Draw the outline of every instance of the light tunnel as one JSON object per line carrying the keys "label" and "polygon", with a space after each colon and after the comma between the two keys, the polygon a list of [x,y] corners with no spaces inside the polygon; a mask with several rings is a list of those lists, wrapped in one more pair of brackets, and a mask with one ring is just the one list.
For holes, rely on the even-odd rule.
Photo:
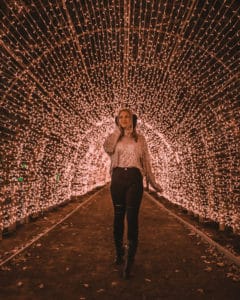
{"label": "light tunnel", "polygon": [[128,107],[138,115],[138,130],[144,133],[148,142],[152,165],[157,182],[164,188],[164,197],[199,216],[231,227],[236,233],[240,233],[240,163],[239,156],[240,100],[239,62],[240,10],[239,0],[180,1],[150,0],[54,0],[2,0],[0,9],[1,21],[1,87],[0,130],[1,138],[0,167],[1,205],[0,227],[1,231],[31,215],[40,213],[70,200],[72,196],[82,195],[109,182],[109,159],[103,149],[103,140],[114,129],[114,118],[121,107]]}

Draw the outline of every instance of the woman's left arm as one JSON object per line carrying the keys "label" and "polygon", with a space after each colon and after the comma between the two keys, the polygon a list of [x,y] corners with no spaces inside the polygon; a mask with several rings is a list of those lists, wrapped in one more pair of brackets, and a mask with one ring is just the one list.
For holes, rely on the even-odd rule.
{"label": "woman's left arm", "polygon": [[149,181],[149,182],[154,189],[159,192],[162,193],[163,191],[162,187],[156,182],[154,174],[153,175],[151,164],[150,157],[147,144],[144,136],[141,136],[142,142],[143,160],[143,166],[147,181]]}

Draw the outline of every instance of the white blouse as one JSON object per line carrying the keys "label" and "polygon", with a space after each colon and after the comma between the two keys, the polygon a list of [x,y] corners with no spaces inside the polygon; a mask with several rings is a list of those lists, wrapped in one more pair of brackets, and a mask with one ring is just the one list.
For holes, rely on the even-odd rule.
{"label": "white blouse", "polygon": [[140,171],[142,173],[143,177],[146,176],[146,178],[155,189],[161,188],[156,182],[153,174],[151,169],[150,158],[146,141],[142,134],[138,134],[138,138],[137,143],[132,137],[128,137],[124,136],[119,140],[120,135],[121,133],[118,127],[116,127],[112,134],[109,135],[106,139],[103,146],[105,151],[109,155],[111,159],[111,164],[110,171],[111,175],[113,168],[118,167],[137,167]]}
{"label": "white blouse", "polygon": [[118,163],[118,167],[135,167],[137,168],[143,173],[141,161],[141,150],[139,146],[139,142],[136,142],[132,137],[128,137],[124,136],[121,139],[116,145],[115,151],[116,153]]}

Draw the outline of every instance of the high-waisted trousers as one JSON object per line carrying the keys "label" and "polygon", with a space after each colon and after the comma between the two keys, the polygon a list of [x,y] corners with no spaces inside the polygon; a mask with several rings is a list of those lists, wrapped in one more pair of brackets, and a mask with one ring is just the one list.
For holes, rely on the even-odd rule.
{"label": "high-waisted trousers", "polygon": [[124,224],[125,216],[126,214],[128,228],[127,233],[127,237],[129,241],[138,242],[138,216],[142,198],[143,194],[143,178],[141,173],[138,168],[120,168],[118,167],[113,169],[111,184],[110,188],[112,200],[114,208],[114,219],[113,230],[114,238],[115,242],[119,242],[123,240],[124,230]]}

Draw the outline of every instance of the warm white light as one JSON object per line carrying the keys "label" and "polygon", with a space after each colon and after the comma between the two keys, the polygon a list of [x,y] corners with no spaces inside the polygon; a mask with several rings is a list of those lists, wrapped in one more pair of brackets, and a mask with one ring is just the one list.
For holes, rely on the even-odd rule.
{"label": "warm white light", "polygon": [[237,0],[213,1],[157,1],[120,0],[112,1],[94,0],[82,1],[78,0],[44,1],[2,0],[0,9],[1,23],[1,77],[0,120],[1,140],[0,167],[1,205],[0,228],[4,228],[30,214],[41,211],[69,199],[71,195],[82,194],[109,181],[109,160],[102,148],[103,139],[113,128],[115,114],[121,106],[129,106],[139,117],[139,127],[147,138],[157,180],[161,183],[169,199],[204,217],[219,221],[240,230],[239,191],[239,50],[240,6]]}

